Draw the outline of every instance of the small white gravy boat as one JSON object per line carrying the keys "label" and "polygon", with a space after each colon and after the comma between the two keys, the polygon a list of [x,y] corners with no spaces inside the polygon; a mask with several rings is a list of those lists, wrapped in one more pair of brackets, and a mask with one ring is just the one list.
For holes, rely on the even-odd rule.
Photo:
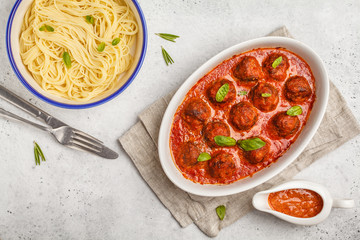
{"label": "small white gravy boat", "polygon": [[[355,204],[354,200],[350,199],[333,199],[328,190],[323,186],[319,184],[307,181],[299,180],[293,180],[279,185],[268,190],[256,193],[253,197],[252,204],[257,210],[269,213],[279,218],[292,223],[302,225],[314,225],[319,223],[326,219],[329,215],[331,211],[332,207],[341,208],[354,208]],[[269,206],[268,197],[270,193],[276,192],[289,189],[306,189],[311,190],[317,193],[322,197],[323,203],[323,208],[316,216],[307,218],[294,217],[274,210]]]}

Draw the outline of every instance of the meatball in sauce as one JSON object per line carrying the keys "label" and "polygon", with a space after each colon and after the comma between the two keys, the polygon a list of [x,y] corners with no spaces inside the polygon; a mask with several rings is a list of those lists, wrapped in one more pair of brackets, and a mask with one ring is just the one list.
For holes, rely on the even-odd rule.
{"label": "meatball in sauce", "polygon": [[[277,53],[273,53],[268,56],[264,61],[262,65],[263,72],[271,79],[278,81],[283,81],[286,79],[287,75],[287,71],[289,68],[289,61],[287,57],[283,54]],[[276,66],[277,65],[273,63],[280,58],[281,56],[281,60],[280,63]]]}
{"label": "meatball in sauce", "polygon": [[[224,79],[220,79],[222,80],[218,80],[208,88],[207,93],[208,99],[209,97],[210,102],[216,106],[220,107],[230,103],[231,102],[235,99],[236,95],[236,90],[234,84],[228,80]],[[229,84],[229,91],[221,102],[218,102],[216,99],[216,95],[219,90],[224,84]]]}
{"label": "meatball in sauce", "polygon": [[245,56],[245,57],[241,59],[239,63],[235,68],[232,75],[242,83],[248,84],[251,85],[255,85],[258,81],[259,79],[263,78],[263,73],[259,63],[255,57],[247,56]]}
{"label": "meatball in sauce", "polygon": [[228,125],[220,121],[216,121],[214,122],[210,122],[206,124],[203,130],[203,135],[206,142],[210,147],[220,147],[215,143],[214,138],[214,137],[219,135],[224,136],[230,136],[230,129]]}
{"label": "meatball in sauce", "polygon": [[250,163],[252,164],[256,164],[261,162],[265,159],[268,154],[270,150],[270,143],[266,141],[262,138],[259,138],[266,143],[263,147],[260,148],[255,150],[247,151],[242,150],[244,158]]}
{"label": "meatball in sauce", "polygon": [[291,116],[289,115],[285,112],[280,112],[270,119],[269,124],[270,122],[270,127],[271,131],[270,132],[272,136],[283,138],[289,138],[295,135],[298,130],[299,130],[300,126],[300,122],[298,116]]}
{"label": "meatball in sauce", "polygon": [[215,153],[211,160],[209,160],[209,165],[210,175],[214,178],[218,179],[220,183],[224,181],[226,179],[233,176],[234,174],[237,170],[237,165],[235,161],[234,162],[234,157],[232,154],[222,151],[220,151]]}
{"label": "meatball in sauce", "polygon": [[179,159],[182,163],[183,164],[187,166],[195,165],[197,163],[197,159],[199,155],[201,152],[199,148],[192,142],[187,142],[182,145],[180,153],[178,157]]}
{"label": "meatball in sauce", "polygon": [[254,87],[251,91],[251,93],[252,101],[255,107],[264,112],[269,112],[275,110],[279,101],[279,95],[278,91],[273,85],[266,83],[260,83]]}
{"label": "meatball in sauce", "polygon": [[194,98],[189,100],[184,109],[183,117],[186,123],[187,122],[191,128],[196,129],[202,126],[205,121],[210,117],[211,112],[210,108],[203,100]]}
{"label": "meatball in sauce", "polygon": [[257,110],[250,103],[246,102],[240,102],[232,107],[230,111],[230,121],[232,125],[235,129],[239,131],[243,131],[251,129],[255,124],[257,120],[258,116]]}
{"label": "meatball in sauce", "polygon": [[311,88],[308,82],[304,77],[300,76],[293,76],[295,77],[291,77],[286,81],[285,86],[284,93],[286,98],[290,101],[296,103],[300,103],[306,101],[310,97],[312,93]]}

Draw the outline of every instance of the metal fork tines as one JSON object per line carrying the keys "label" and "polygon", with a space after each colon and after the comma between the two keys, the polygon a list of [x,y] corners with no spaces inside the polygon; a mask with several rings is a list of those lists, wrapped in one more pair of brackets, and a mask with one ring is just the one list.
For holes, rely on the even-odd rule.
{"label": "metal fork tines", "polygon": [[83,132],[68,126],[62,126],[62,127],[51,129],[50,133],[51,132],[59,142],[69,147],[80,150],[87,151],[91,152],[103,157],[110,158],[117,158],[118,154],[103,145],[102,141],[99,140]]}

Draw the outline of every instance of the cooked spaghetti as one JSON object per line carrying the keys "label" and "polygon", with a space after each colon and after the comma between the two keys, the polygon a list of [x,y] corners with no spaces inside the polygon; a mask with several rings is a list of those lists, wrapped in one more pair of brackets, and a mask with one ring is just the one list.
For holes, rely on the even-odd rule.
{"label": "cooked spaghetti", "polygon": [[133,13],[127,3],[122,0],[35,0],[25,14],[20,37],[20,51],[23,62],[37,83],[47,92],[70,100],[81,101],[88,101],[98,96],[112,91],[118,82],[121,74],[129,69],[133,61],[131,53],[131,48],[134,43],[138,30],[138,26]]}

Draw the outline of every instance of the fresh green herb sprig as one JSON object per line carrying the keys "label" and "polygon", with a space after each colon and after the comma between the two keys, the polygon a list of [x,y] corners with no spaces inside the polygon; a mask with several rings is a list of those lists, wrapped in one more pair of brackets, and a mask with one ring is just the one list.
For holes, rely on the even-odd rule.
{"label": "fresh green herb sprig", "polygon": [[209,153],[203,152],[201,153],[200,153],[197,159],[198,163],[199,162],[207,161],[211,159],[211,155]]}
{"label": "fresh green herb sprig", "polygon": [[54,32],[54,28],[48,25],[45,24],[39,28],[39,31],[45,31],[45,30],[49,32]]}
{"label": "fresh green herb sprig", "polygon": [[94,25],[95,20],[93,16],[89,15],[88,14],[85,18],[86,22],[88,22],[90,24]]}
{"label": "fresh green herb sprig", "polygon": [[67,69],[68,67],[68,70],[71,66],[71,58],[68,52],[64,52],[62,58],[63,56],[63,61]]}
{"label": "fresh green herb sprig", "polygon": [[216,212],[218,216],[221,221],[223,220],[226,214],[226,207],[223,205],[221,205],[216,208]]}
{"label": "fresh green herb sprig", "polygon": [[267,93],[262,93],[261,96],[264,97],[269,97],[273,94]]}
{"label": "fresh green herb sprig", "polygon": [[97,48],[98,52],[103,52],[105,48],[106,44],[105,46],[105,42],[101,42],[98,46]]}
{"label": "fresh green herb sprig", "polygon": [[272,67],[275,69],[282,61],[282,56],[278,57],[272,64]]}
{"label": "fresh green herb sprig", "polygon": [[230,84],[226,83],[222,85],[218,90],[216,94],[216,101],[218,102],[222,102],[225,98],[229,91],[230,86],[228,85]]}
{"label": "fresh green herb sprig", "polygon": [[163,58],[164,58],[166,65],[168,65],[174,63],[174,61],[168,53],[163,47],[164,46],[161,46]]}
{"label": "fresh green herb sprig", "polygon": [[173,42],[175,42],[175,39],[179,38],[179,36],[171,34],[163,33],[156,33],[154,34],[166,40]]}
{"label": "fresh green herb sprig", "polygon": [[242,148],[245,151],[251,151],[256,150],[265,146],[266,144],[266,142],[265,142],[259,138],[256,137],[254,138],[242,140],[238,140],[237,142],[238,146]]}
{"label": "fresh green herb sprig", "polygon": [[115,46],[118,44],[119,44],[120,40],[120,38],[116,38],[112,41],[112,45]]}
{"label": "fresh green herb sprig", "polygon": [[301,106],[295,106],[291,107],[288,111],[287,109],[287,115],[292,116],[296,116],[302,114],[302,110]]}
{"label": "fresh green herb sprig", "polygon": [[244,91],[239,91],[237,95],[240,96],[242,96],[247,95],[247,91],[246,91],[242,90]]}
{"label": "fresh green herb sprig", "polygon": [[46,161],[45,157],[39,145],[34,141],[33,144],[34,142],[34,151],[35,161],[36,165],[40,165],[41,161]]}
{"label": "fresh green herb sprig", "polygon": [[[175,39],[179,38],[179,36],[171,34],[165,33],[156,33],[154,34],[168,41],[175,42]],[[174,63],[174,61],[168,53],[164,48],[165,47],[161,46],[162,51],[162,55],[167,66],[170,64]]]}
{"label": "fresh green herb sprig", "polygon": [[215,143],[219,146],[235,146],[236,144],[236,140],[234,138],[220,135],[218,135],[214,137],[214,139]]}

